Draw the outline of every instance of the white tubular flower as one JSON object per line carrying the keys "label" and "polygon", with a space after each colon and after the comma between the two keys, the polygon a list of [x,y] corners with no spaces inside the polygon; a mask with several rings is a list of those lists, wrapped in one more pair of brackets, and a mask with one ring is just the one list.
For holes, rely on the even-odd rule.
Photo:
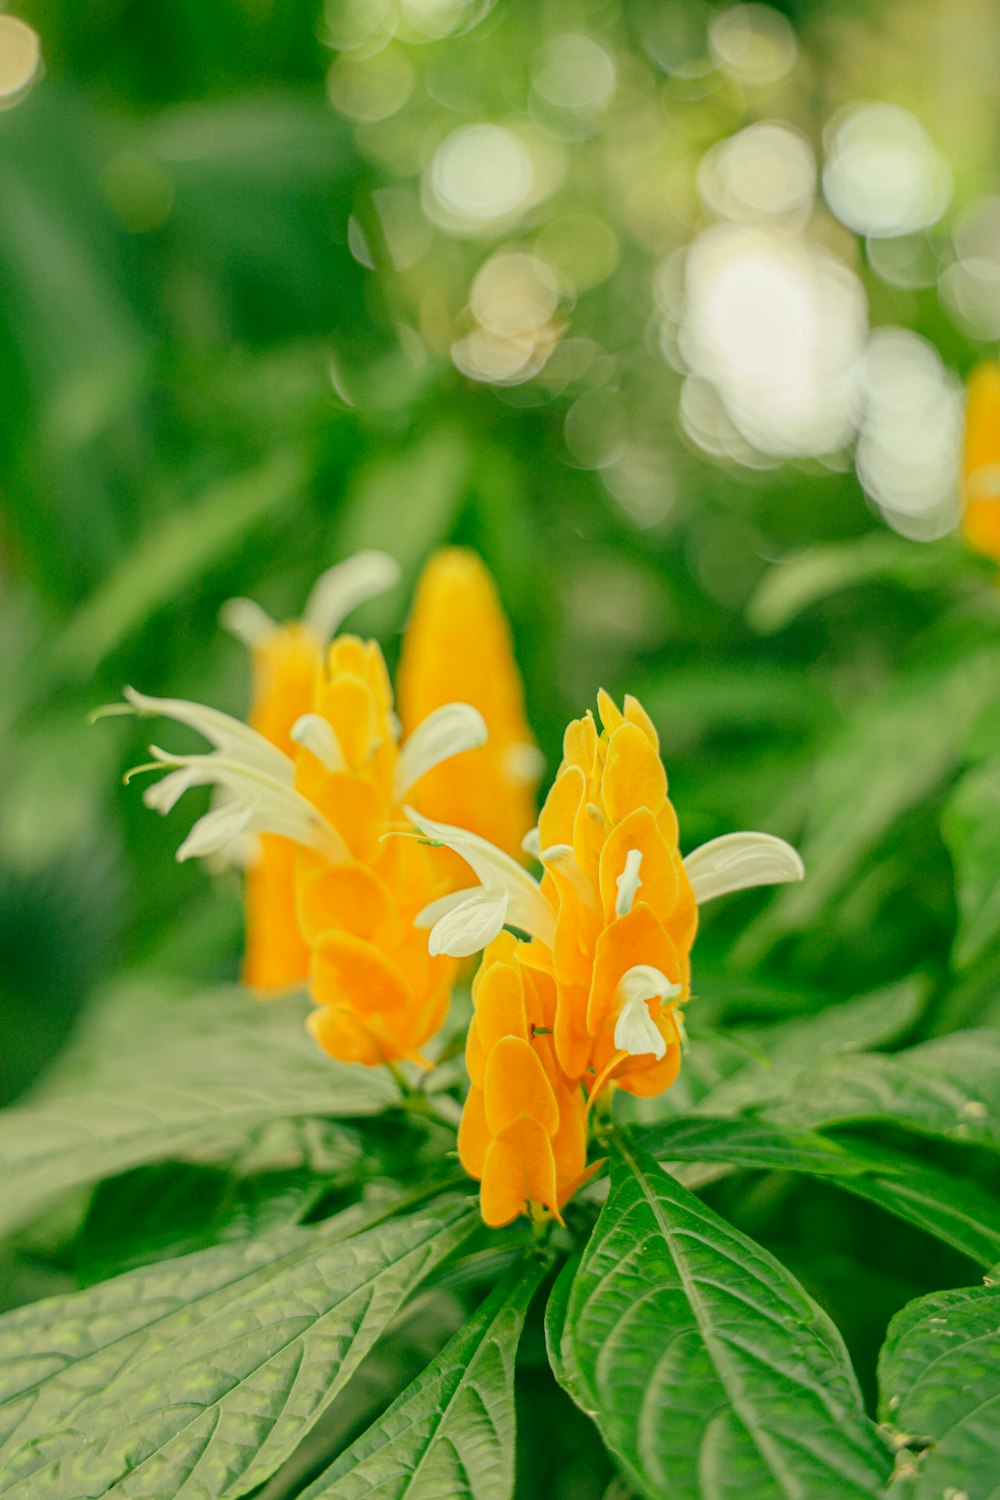
{"label": "white tubular flower", "polygon": [[618,918],[631,912],[635,898],[642,884],[639,874],[643,856],[642,851],[637,849],[627,851],[625,864],[622,873],[616,880],[617,894],[615,904],[615,913]]}
{"label": "white tubular flower", "polygon": [[327,720],[315,713],[308,713],[300,717],[292,727],[290,734],[291,740],[305,749],[330,773],[346,770],[347,763],[340,743],[334,730]]}
{"label": "white tubular flower", "polygon": [[313,586],[303,613],[303,623],[323,645],[331,640],[346,617],[357,607],[394,587],[400,578],[400,568],[393,558],[381,551],[367,550],[358,553],[322,573]]}
{"label": "white tubular flower", "polygon": [[147,696],[127,686],[123,693],[128,705],[114,705],[96,712],[95,718],[107,713],[133,713],[139,717],[165,717],[192,728],[209,741],[220,755],[253,767],[290,786],[294,780],[294,765],[279,749],[243,722],[210,707],[192,701]]}
{"label": "white tubular flower", "polygon": [[455,755],[485,744],[488,738],[488,729],[482,716],[473,706],[463,703],[450,703],[440,707],[428,715],[402,746],[395,770],[394,789],[396,800],[401,802],[413,785],[428,772]]}
{"label": "white tubular flower", "polygon": [[637,1056],[653,1054],[658,1061],[666,1054],[667,1044],[654,1022],[647,1002],[652,999],[661,1003],[678,998],[682,987],[669,981],[661,971],[649,965],[636,965],[625,972],[616,989],[623,1001],[614,1032],[614,1045],[618,1050]]}
{"label": "white tubular flower", "polygon": [[168,813],[187,790],[204,785],[218,788],[226,799],[197,821],[177,852],[178,860],[222,852],[239,836],[266,833],[279,834],[340,862],[348,855],[340,835],[314,805],[294,788],[294,764],[283,752],[247,725],[211,708],[190,701],[149,697],[129,688],[125,690],[128,710],[142,716],[161,715],[198,731],[215,747],[211,753],[178,755],[151,745],[153,764],[137,770],[167,769],[170,773],[144,793],[144,804],[162,814]]}
{"label": "white tubular flower", "polygon": [[223,628],[250,650],[263,645],[279,626],[260,605],[248,598],[239,597],[226,601],[220,610],[219,621]]}
{"label": "white tubular flower", "polygon": [[524,852],[537,861],[541,861],[541,849],[539,829],[536,825],[527,832],[521,842],[521,847]]}
{"label": "white tubular flower", "polygon": [[551,947],[555,934],[555,914],[537,882],[511,857],[482,838],[467,831],[426,818],[406,806],[406,815],[422,835],[453,850],[468,864],[480,881],[479,886],[456,892],[425,908],[416,918],[417,926],[430,926],[429,950],[432,954],[447,953],[454,957],[468,957],[480,951],[509,923]]}
{"label": "white tubular flower", "polygon": [[757,886],[794,882],[803,879],[805,871],[800,855],[786,842],[774,836],[757,832],[735,832],[712,840],[695,850],[683,860],[698,905],[729,893]]}

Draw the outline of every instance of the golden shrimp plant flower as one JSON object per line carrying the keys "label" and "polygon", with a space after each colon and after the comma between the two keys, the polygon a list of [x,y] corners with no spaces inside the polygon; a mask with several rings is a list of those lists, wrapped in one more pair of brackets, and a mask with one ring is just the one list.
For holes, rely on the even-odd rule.
{"label": "golden shrimp plant flower", "polygon": [[970,546],[1000,563],[1000,364],[985,361],[974,370],[968,384],[962,469],[962,487],[964,500],[963,531]]}
{"label": "golden shrimp plant flower", "polygon": [[[224,608],[221,621],[250,651],[253,670],[253,694],[248,724],[288,756],[296,755],[292,731],[300,719],[312,709],[322,674],[324,649],[352,609],[392,587],[398,580],[398,566],[385,553],[363,552],[325,571],[314,584],[301,619],[277,625],[254,600],[232,599]],[[252,845],[245,863],[246,937],[243,964],[243,982],[263,995],[277,995],[306,983],[310,970],[310,948],[297,919],[296,876],[296,845],[280,835],[264,832]]]}
{"label": "golden shrimp plant flower", "polygon": [[460,1158],[471,1175],[480,1180],[483,1217],[491,1225],[505,1224],[529,1207],[556,1214],[586,1175],[587,1116],[596,1098],[611,1084],[637,1096],[661,1094],[679,1072],[683,1031],[680,1009],[690,994],[690,956],[701,904],[731,891],[803,878],[801,859],[785,841],[763,833],[734,833],[714,840],[682,859],[656,731],[637,699],[626,697],[623,711],[603,692],[598,699],[601,728],[589,713],[566,729],[563,760],[540,814],[534,846],[544,872],[539,882],[502,851],[464,830],[443,825],[409,807],[411,822],[428,838],[445,844],[467,861],[478,883],[430,904],[417,919],[430,928],[429,952],[460,957],[486,946],[474,987],[475,1011],[465,1048],[470,1086],[459,1135]]}
{"label": "golden shrimp plant flower", "polygon": [[[406,1059],[424,1062],[420,1051],[442,1024],[456,968],[450,956],[430,953],[414,917],[448,887],[438,853],[411,839],[386,836],[408,827],[402,805],[425,776],[445,759],[483,744],[487,729],[478,710],[467,704],[442,704],[403,742],[382,654],[377,644],[342,635],[325,651],[318,643],[324,631],[308,624],[258,636],[266,663],[291,699],[311,674],[308,707],[289,724],[286,703],[260,696],[256,728],[194,702],[153,698],[126,689],[127,708],[139,714],[165,716],[200,732],[214,748],[208,753],[177,755],[153,746],[151,768],[168,773],[144,793],[147,806],[166,813],[191,786],[210,785],[222,796],[195,824],[178,851],[178,859],[229,852],[237,841],[272,839],[283,846],[282,863],[260,877],[265,896],[279,890],[282,904],[267,916],[274,925],[287,920],[306,950],[311,994],[318,1007],[310,1018],[311,1030],[324,1049],[339,1059],[372,1065]],[[358,603],[363,573],[368,597],[375,571],[371,557],[325,584],[327,615],[343,612],[343,595]],[[293,942],[278,933],[279,952],[290,955]]]}

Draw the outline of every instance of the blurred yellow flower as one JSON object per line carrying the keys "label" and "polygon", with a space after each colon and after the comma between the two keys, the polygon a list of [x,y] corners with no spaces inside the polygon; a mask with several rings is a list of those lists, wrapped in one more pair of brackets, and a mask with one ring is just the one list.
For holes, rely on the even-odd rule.
{"label": "blurred yellow flower", "polygon": [[488,729],[489,741],[459,761],[429,774],[421,787],[420,807],[430,815],[474,832],[514,857],[521,857],[521,841],[534,822],[536,793],[542,763],[526,721],[522,683],[515,663],[510,629],[492,579],[475,552],[451,547],[434,555],[423,571],[404,638],[397,681],[399,709],[405,732],[412,732],[433,710],[450,701],[467,702],[479,710]]}
{"label": "blurred yellow flower", "polygon": [[321,578],[301,624],[276,627],[249,601],[237,601],[226,610],[226,624],[252,646],[257,685],[250,725],[193,702],[151,698],[126,689],[127,704],[136,714],[165,716],[199,731],[213,746],[212,752],[179,756],[152,746],[152,769],[169,773],[145,791],[146,805],[165,814],[189,788],[206,784],[216,789],[216,803],[193,827],[178,851],[178,859],[219,854],[248,864],[247,976],[290,984],[307,978],[316,1008],[309,1025],[320,1046],[341,1060],[371,1065],[403,1059],[425,1062],[420,1051],[444,1020],[456,965],[447,954],[431,954],[413,919],[449,888],[440,850],[392,834],[410,829],[402,804],[445,759],[483,745],[487,732],[480,713],[468,704],[439,705],[404,742],[394,710],[391,685],[378,644],[343,635],[325,650],[321,642],[346,611],[389,581],[389,559],[364,553]]}
{"label": "blurred yellow flower", "polygon": [[1000,364],[985,361],[974,370],[968,382],[962,474],[962,486],[965,504],[962,526],[963,532],[970,545],[983,554],[1000,562]]}
{"label": "blurred yellow flower", "polygon": [[[680,1008],[689,996],[690,962],[699,904],[736,889],[801,879],[802,862],[788,843],[764,833],[736,833],[716,839],[683,859],[655,729],[637,699],[626,697],[623,711],[604,693],[599,694],[600,730],[590,714],[570,724],[565,735],[563,760],[539,818],[537,844],[544,874],[539,884],[503,852],[471,833],[434,822],[409,808],[414,826],[462,856],[480,883],[436,902],[417,918],[430,928],[429,951],[461,957],[486,949],[474,990],[475,1012],[465,1053],[471,1085],[460,1132],[460,1157],[472,1177],[480,1178],[483,1219],[498,1226],[533,1205],[556,1214],[585,1176],[586,1115],[597,1096],[611,1084],[637,1095],[657,1095],[669,1087],[679,1072],[683,1031]],[[508,925],[527,935],[522,941],[501,930]]]}

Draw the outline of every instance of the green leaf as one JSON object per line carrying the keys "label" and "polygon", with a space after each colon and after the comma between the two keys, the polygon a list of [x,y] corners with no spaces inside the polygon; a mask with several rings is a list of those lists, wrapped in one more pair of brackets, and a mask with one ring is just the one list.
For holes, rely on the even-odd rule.
{"label": "green leaf", "polygon": [[994,645],[971,650],[967,646],[956,659],[909,671],[851,714],[814,768],[807,826],[799,846],[809,878],[781,894],[746,932],[736,951],[740,962],[756,961],[785,934],[804,930],[849,881],[874,846],[901,815],[930,794],[951,774],[961,754],[964,739],[986,704],[996,696],[1000,670],[1000,655]]}
{"label": "green leaf", "polygon": [[517,1264],[422,1374],[398,1398],[376,1425],[360,1436],[302,1496],[302,1500],[356,1500],[373,1495],[400,1500],[510,1500],[514,1481],[514,1362],[526,1310],[548,1265],[541,1259]]}
{"label": "green leaf", "polygon": [[966,969],[1000,942],[1000,760],[992,760],[968,772],[959,782],[946,805],[942,819],[942,831],[951,853],[955,867],[959,917],[954,956],[956,967]]}
{"label": "green leaf", "polygon": [[406,1218],[392,1218],[368,1228],[359,1209],[317,1227],[286,1230],[233,1247],[220,1247],[119,1277],[81,1293],[31,1305],[0,1320],[0,1494],[19,1500],[67,1500],[68,1496],[216,1497],[244,1495],[278,1469],[416,1286],[476,1225],[468,1199],[450,1200]]}
{"label": "green leaf", "polygon": [[268,513],[289,503],[301,490],[307,475],[302,453],[286,447],[275,451],[254,470],[220,480],[195,504],[179,509],[174,505],[151,523],[145,535],[71,620],[55,654],[56,665],[77,675],[88,674],[125,638],[201,576]]}
{"label": "green leaf", "polygon": [[806,1128],[867,1120],[882,1121],[919,1133],[1000,1151],[1000,1031],[983,1028],[954,1033],[892,1055],[868,1054],[852,1058],[828,1058],[812,1068],[804,1068],[786,1086],[784,1098],[768,1108],[770,1116],[786,1124]]}
{"label": "green leaf", "polygon": [[[642,1147],[659,1160],[674,1163],[723,1163],[725,1168],[792,1171],[831,1180],[835,1186],[870,1201],[948,1244],[984,1266],[992,1265],[1000,1251],[1000,1205],[995,1196],[975,1182],[886,1147],[851,1137],[839,1139],[775,1125],[758,1117],[717,1118],[695,1116],[661,1124],[642,1135]],[[690,1185],[699,1186],[720,1174],[717,1170],[692,1176],[683,1176]]]}
{"label": "green leaf", "polygon": [[730,1113],[783,1096],[791,1079],[821,1059],[860,1052],[886,1044],[910,1029],[922,1011],[927,987],[920,979],[911,977],[883,990],[829,1007],[813,1016],[755,1030],[744,1027],[738,1035],[765,1053],[764,1057],[752,1057],[734,1072],[709,1090],[698,1106],[700,1111],[715,1114]]}
{"label": "green leaf", "polygon": [[872,532],[851,541],[813,548],[782,560],[780,565],[769,568],[746,608],[750,627],[763,635],[780,630],[807,607],[842,591],[875,580],[887,580],[914,587],[951,581],[963,554],[952,539],[919,546],[884,533]]}
{"label": "green leaf", "polygon": [[998,1433],[1000,1429],[1000,1287],[993,1285],[935,1293],[908,1304],[892,1321],[879,1361],[880,1415],[899,1432],[901,1447],[919,1450],[899,1455],[893,1492],[912,1500],[960,1500],[999,1500],[1000,1480]]}
{"label": "green leaf", "polygon": [[750,1496],[757,1500],[862,1500],[879,1492],[890,1462],[864,1414],[853,1372],[837,1329],[785,1268],[664,1173],[650,1157],[620,1146],[613,1160],[612,1190],[570,1291],[562,1353],[607,1443],[645,1494],[675,1500],[730,1500]]}
{"label": "green leaf", "polygon": [[317,1115],[352,1116],[376,1113],[396,1100],[395,1088],[383,1071],[338,1064],[321,1052],[304,1030],[305,1003],[295,998],[265,1007],[239,989],[158,1003],[138,990],[121,995],[38,1096],[0,1114],[0,1174],[6,1185],[0,1204],[0,1233],[25,1222],[66,1190],[189,1150],[224,1152],[245,1141],[248,1130],[269,1120]]}

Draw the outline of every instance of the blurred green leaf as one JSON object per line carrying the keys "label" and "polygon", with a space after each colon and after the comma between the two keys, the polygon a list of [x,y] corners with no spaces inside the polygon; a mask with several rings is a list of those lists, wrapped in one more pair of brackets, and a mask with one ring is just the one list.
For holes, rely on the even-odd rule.
{"label": "blurred green leaf", "polygon": [[227,991],[178,1000],[174,1007],[149,1005],[141,990],[124,993],[32,1099],[0,1113],[0,1158],[7,1187],[0,1205],[0,1229],[21,1224],[66,1190],[196,1148],[230,1154],[252,1129],[270,1120],[316,1115],[345,1117],[377,1113],[398,1097],[390,1078],[381,1072],[338,1064],[320,1051],[304,1031],[304,1004],[296,998],[264,1006],[242,991]]}
{"label": "blurred green leaf", "polygon": [[855,874],[882,835],[910,806],[932,795],[956,767],[966,735],[985,704],[997,696],[1000,679],[1000,650],[992,643],[904,674],[851,715],[823,753],[813,776],[807,827],[799,846],[808,873],[802,884],[784,891],[746,933],[737,950],[744,961],[757,959],[785,933],[803,930]]}
{"label": "blurred green leaf", "polygon": [[644,1494],[684,1500],[722,1500],[752,1493],[754,1500],[872,1500],[886,1479],[890,1459],[866,1418],[844,1345],[833,1324],[780,1264],[676,1183],[649,1157],[622,1146],[614,1155],[611,1192],[570,1291],[562,1344],[562,1357],[571,1369],[570,1388],[581,1391],[607,1443]]}
{"label": "blurred green leaf", "polygon": [[918,587],[946,583],[954,578],[964,550],[952,538],[921,546],[889,534],[874,532],[845,543],[814,548],[782,560],[767,571],[746,608],[750,628],[767,635],[783,628],[809,606],[843,590],[876,580],[896,582],[905,586]]}
{"label": "blurred green leaf", "polygon": [[957,784],[944,810],[942,821],[942,830],[954,861],[960,919],[955,942],[955,964],[960,969],[966,969],[1000,942],[1000,760],[992,760],[966,773]]}
{"label": "blurred green leaf", "polygon": [[169,510],[153,523],[119,567],[83,605],[70,622],[53,658],[56,668],[84,676],[157,611],[200,580],[208,569],[265,516],[288,503],[302,490],[308,470],[302,452],[285,447],[271,454],[257,469],[217,482],[195,506]]}
{"label": "blurred green leaf", "polygon": [[0,1319],[0,1494],[20,1500],[65,1500],[69,1494],[142,1493],[179,1496],[184,1490],[217,1497],[244,1495],[278,1469],[415,1287],[473,1228],[468,1200],[453,1200],[367,1228],[359,1211],[312,1229],[287,1230],[237,1247],[220,1247],[149,1269],[138,1270],[77,1295],[32,1305]]}
{"label": "blurred green leaf", "polygon": [[[678,1163],[722,1163],[724,1168],[789,1171],[829,1179],[840,1188],[872,1202],[988,1267],[1000,1253],[1000,1204],[993,1193],[972,1180],[934,1166],[891,1148],[852,1136],[831,1136],[785,1128],[758,1117],[706,1118],[700,1116],[666,1122],[641,1135],[642,1150],[672,1166]],[[679,1174],[688,1185],[701,1186],[719,1173],[681,1169]]]}
{"label": "blurred green leaf", "polygon": [[1000,1288],[994,1285],[934,1293],[909,1304],[892,1321],[879,1362],[880,1416],[899,1436],[900,1452],[892,1493],[910,1500],[939,1500],[944,1497],[990,1500],[998,1494],[997,1437],[1000,1417]]}
{"label": "blurred green leaf", "polygon": [[1000,1151],[1000,1030],[967,1030],[935,1039],[891,1056],[871,1054],[849,1058],[828,1058],[800,1071],[768,1109],[771,1117],[798,1127],[813,1127],[865,1120],[885,1122],[914,1132]]}
{"label": "blurred green leaf", "polygon": [[312,1485],[302,1492],[302,1500],[358,1500],[375,1494],[389,1500],[443,1500],[444,1496],[477,1500],[511,1500],[514,1475],[514,1362],[526,1310],[547,1267],[543,1259],[518,1263],[427,1369],[405,1390],[373,1428],[369,1429]]}

